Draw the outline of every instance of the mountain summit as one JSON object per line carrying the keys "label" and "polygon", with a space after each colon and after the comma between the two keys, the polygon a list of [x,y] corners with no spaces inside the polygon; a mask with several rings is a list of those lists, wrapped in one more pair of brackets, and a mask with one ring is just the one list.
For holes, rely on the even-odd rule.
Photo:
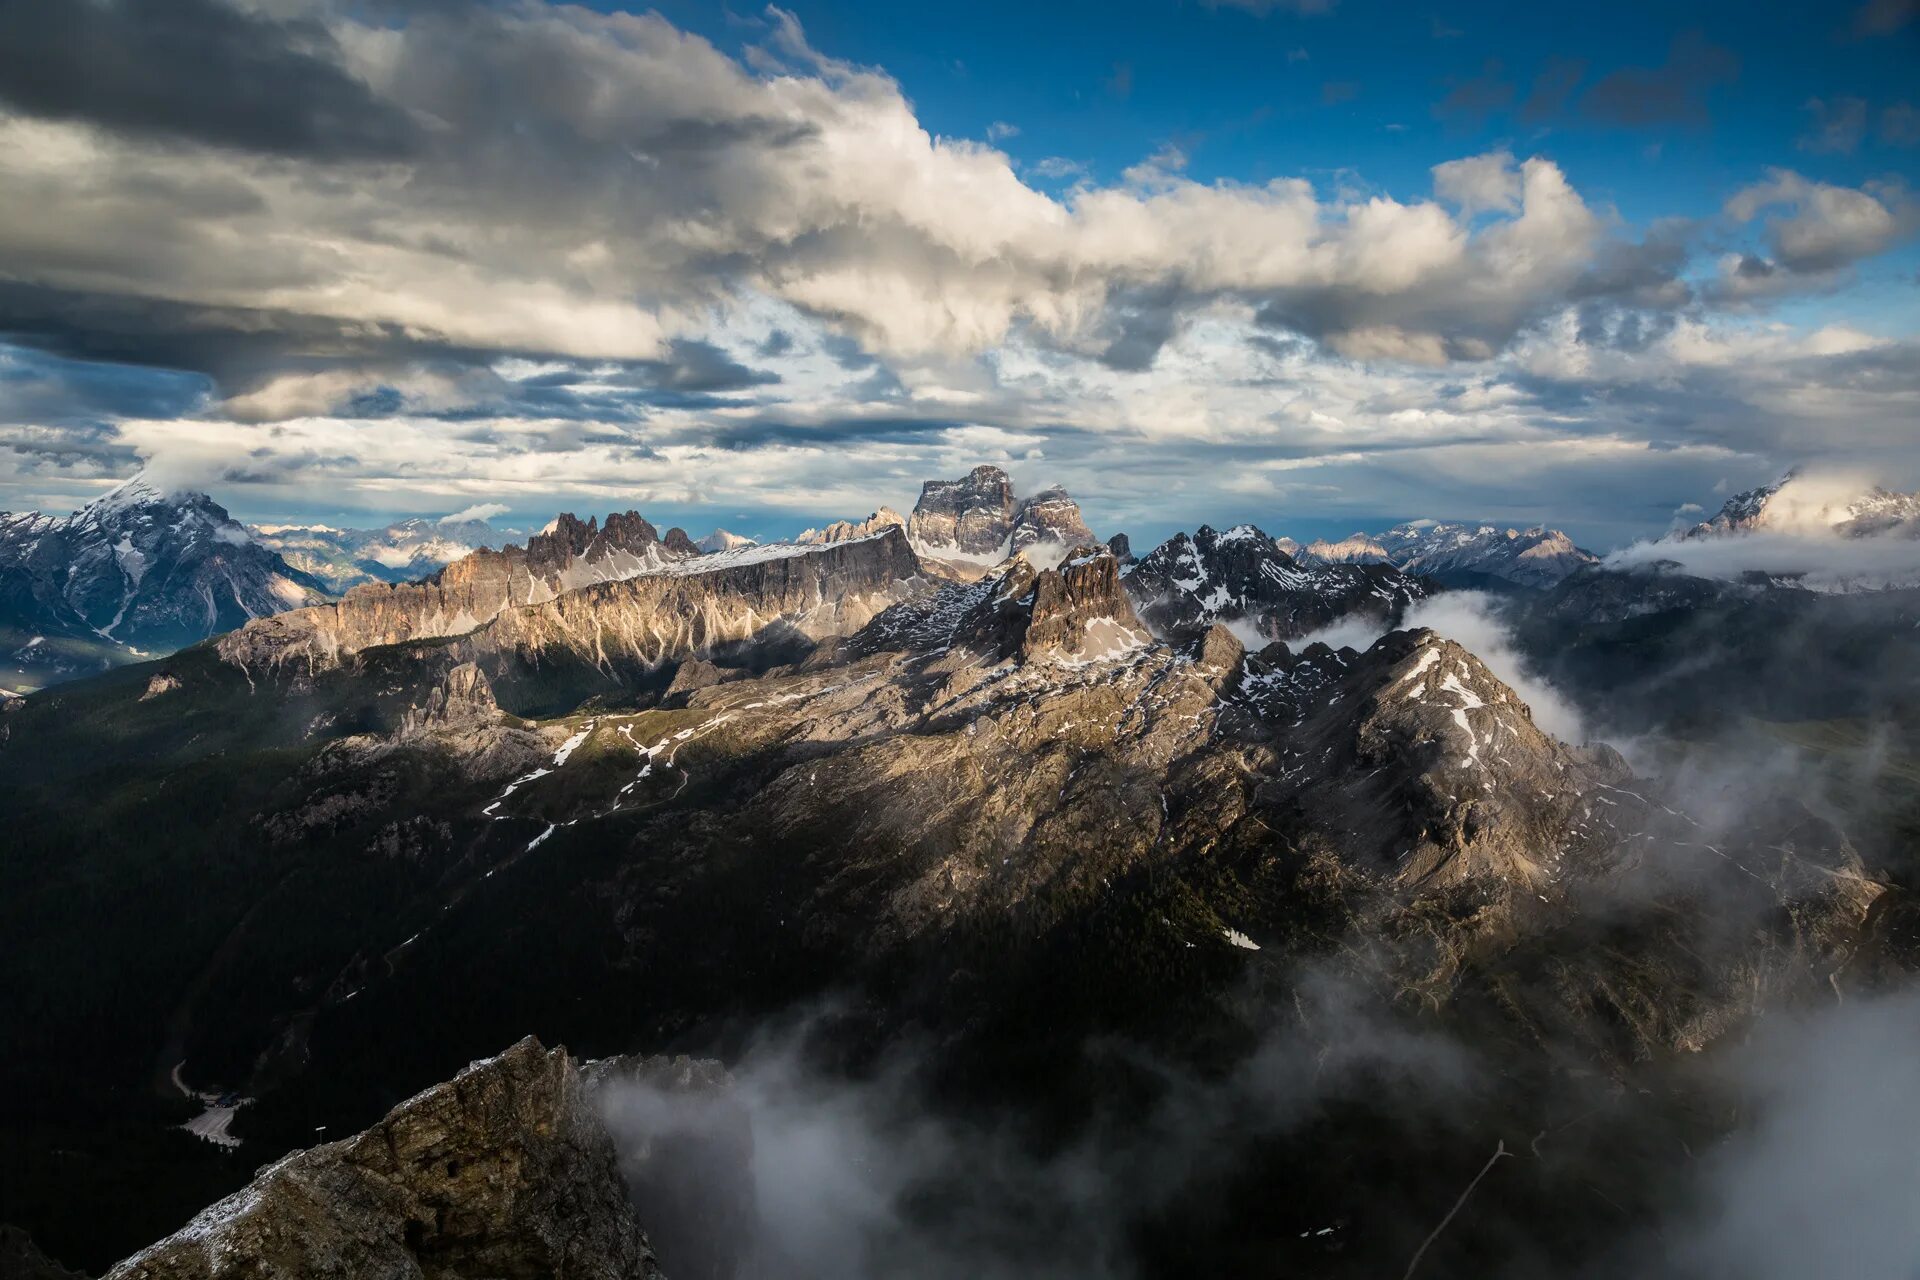
{"label": "mountain summit", "polygon": [[1851,480],[1791,472],[1776,483],[1748,490],[1730,497],[1713,517],[1682,532],[1682,538],[1703,538],[1758,531],[1836,534],[1847,539],[1888,535],[1920,538],[1920,493],[1901,493]]}
{"label": "mountain summit", "polygon": [[326,599],[326,586],[254,540],[247,529],[204,493],[167,490],[142,473],[65,518],[36,513],[0,514],[0,647],[23,674],[56,677],[106,667],[140,653],[172,651],[263,617]]}
{"label": "mountain summit", "polygon": [[957,481],[927,481],[906,525],[915,553],[948,575],[970,581],[1016,554],[1023,553],[1040,568],[1052,567],[1073,547],[1097,542],[1072,498],[1056,485],[1027,498],[1016,500],[1010,478],[998,467],[982,464]]}
{"label": "mountain summit", "polygon": [[1388,564],[1302,564],[1256,526],[1241,525],[1222,533],[1203,525],[1195,534],[1179,533],[1124,570],[1126,586],[1144,620],[1162,635],[1193,636],[1215,623],[1244,622],[1266,639],[1292,639],[1349,617],[1365,617],[1384,624],[1398,619],[1410,605],[1430,594],[1430,585]]}

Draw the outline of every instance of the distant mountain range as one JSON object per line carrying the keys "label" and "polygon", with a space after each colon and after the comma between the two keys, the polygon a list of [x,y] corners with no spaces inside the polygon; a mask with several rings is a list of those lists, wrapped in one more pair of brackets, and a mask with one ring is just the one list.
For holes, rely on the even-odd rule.
{"label": "distant mountain range", "polygon": [[1357,533],[1337,541],[1318,540],[1302,545],[1287,539],[1281,544],[1306,564],[1391,564],[1407,573],[1426,577],[1452,588],[1494,587],[1549,588],[1581,568],[1599,562],[1600,556],[1576,546],[1564,532],[1539,526],[1526,529],[1417,520],[1376,534]]}
{"label": "distant mountain range", "polygon": [[[0,514],[0,688],[28,689],[222,634],[254,618],[321,603],[359,588],[439,581],[451,567],[473,562],[457,579],[500,583],[445,617],[481,621],[506,598],[507,584],[545,564],[553,573],[527,584],[537,597],[656,570],[678,557],[736,553],[761,544],[719,528],[696,543],[676,528],[661,534],[633,512],[553,538],[558,522],[518,548],[518,534],[481,520],[407,519],[373,530],[282,524],[240,525],[205,494],[165,492],[139,476],[72,515]],[[1423,521],[1306,544],[1251,528],[1181,534],[1137,559],[1124,533],[1108,540],[1148,625],[1171,635],[1225,620],[1282,638],[1353,612],[1390,618],[1435,589],[1548,590],[1601,560],[1557,530]],[[957,480],[928,480],[909,516],[881,506],[868,516],[801,532],[790,546],[816,546],[868,539],[896,525],[925,573],[969,581],[998,572],[1015,556],[1046,569],[1080,546],[1101,546],[1072,497],[1057,487],[1019,498],[1005,470],[981,465]],[[1920,535],[1920,496],[1791,477],[1729,499],[1719,514],[1676,535],[1684,541],[1761,531],[1817,529],[1850,538]],[[591,529],[589,541],[573,547],[574,532]]]}
{"label": "distant mountain range", "polygon": [[485,520],[434,520],[411,518],[376,529],[344,529],[321,525],[266,524],[249,526],[249,532],[258,543],[280,554],[291,566],[327,584],[330,593],[338,595],[355,586],[373,582],[397,583],[417,580],[478,549],[498,547],[510,539],[525,536],[513,530],[497,530]]}
{"label": "distant mountain range", "polygon": [[1280,544],[1253,525],[1241,525],[1222,533],[1203,525],[1193,536],[1181,532],[1123,570],[1129,591],[1140,604],[1142,617],[1161,634],[1196,635],[1215,623],[1246,623],[1246,640],[1292,640],[1345,618],[1363,618],[1387,626],[1436,588],[1388,563],[1345,564],[1302,561],[1288,554]]}
{"label": "distant mountain range", "polygon": [[1778,482],[1736,494],[1711,518],[1682,531],[1682,537],[1694,539],[1753,532],[1828,533],[1851,539],[1885,536],[1920,538],[1920,493],[1898,493],[1876,485],[1862,488],[1859,484],[1792,473]]}

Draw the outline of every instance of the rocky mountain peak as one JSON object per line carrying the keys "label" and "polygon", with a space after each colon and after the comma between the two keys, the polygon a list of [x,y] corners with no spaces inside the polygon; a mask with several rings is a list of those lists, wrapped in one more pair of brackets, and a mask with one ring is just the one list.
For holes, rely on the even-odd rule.
{"label": "rocky mountain peak", "polygon": [[615,1146],[575,1065],[564,1050],[547,1050],[530,1036],[495,1058],[473,1063],[453,1079],[412,1097],[362,1134],[292,1154],[263,1170],[247,1188],[210,1207],[179,1232],[124,1260],[109,1273],[110,1280],[206,1280],[234,1273],[232,1260],[243,1259],[246,1274],[300,1276],[431,1277],[485,1276],[513,1280],[566,1276],[586,1280],[628,1280],[660,1274],[650,1244],[637,1221],[618,1166]]}
{"label": "rocky mountain peak", "polygon": [[1010,478],[996,466],[980,466],[958,481],[926,481],[908,521],[908,533],[916,549],[943,559],[970,560],[984,567],[1005,559],[1010,550],[1010,533],[1016,505]]}
{"label": "rocky mountain peak", "polygon": [[454,666],[439,684],[429,689],[423,701],[405,713],[401,727],[402,736],[457,729],[468,726],[483,726],[499,719],[501,714],[488,678],[476,663],[467,662]]}
{"label": "rocky mountain peak", "polygon": [[1701,538],[1756,531],[1831,533],[1846,537],[1866,537],[1890,534],[1920,538],[1920,493],[1900,493],[1856,478],[1812,475],[1795,469],[1776,482],[1739,493],[1728,499],[1713,517],[1682,532],[1684,538]]}
{"label": "rocky mountain peak", "polygon": [[[1120,579],[1118,561],[1103,547],[1078,547],[1052,566],[1039,566],[1023,555],[1013,559],[1002,573],[963,592],[951,587],[963,612],[953,627],[952,641],[971,649],[1025,662],[1042,660],[1093,661],[1126,653],[1149,642],[1150,636],[1138,619]],[[942,610],[937,600],[932,607],[936,615]]]}
{"label": "rocky mountain peak", "polygon": [[1008,475],[996,466],[980,466],[958,481],[927,481],[906,527],[916,552],[949,575],[970,581],[1020,551],[1039,564],[1062,558],[1071,547],[1097,542],[1072,498],[1056,485],[1017,501]]}
{"label": "rocky mountain peak", "polygon": [[1347,855],[1369,871],[1405,884],[1444,884],[1480,879],[1526,890],[1552,881],[1565,859],[1583,855],[1578,837],[1595,785],[1622,783],[1630,774],[1612,752],[1575,750],[1538,729],[1525,702],[1468,650],[1428,629],[1388,633],[1363,653],[1315,644],[1296,656],[1280,645],[1263,650],[1242,688],[1270,719],[1294,718],[1298,728],[1287,755],[1313,759],[1320,783],[1292,798],[1322,824],[1351,833]]}
{"label": "rocky mountain peak", "polygon": [[1218,621],[1249,620],[1261,634],[1275,639],[1296,637],[1353,614],[1389,622],[1428,592],[1425,585],[1388,565],[1300,565],[1258,527],[1244,523],[1223,533],[1203,524],[1194,534],[1178,533],[1127,569],[1124,581],[1143,619],[1161,635],[1189,637]]}
{"label": "rocky mountain peak", "polygon": [[907,527],[907,519],[891,508],[883,505],[864,520],[856,521],[843,520],[834,522],[822,528],[810,528],[802,532],[794,541],[804,545],[825,545],[874,536],[889,527]]}
{"label": "rocky mountain peak", "polygon": [[1406,573],[1431,578],[1445,586],[1464,588],[1516,586],[1545,590],[1580,568],[1596,563],[1599,557],[1576,546],[1564,532],[1540,526],[1523,529],[1487,524],[1476,525],[1422,520],[1401,524],[1376,535],[1359,532],[1337,541],[1317,540],[1297,550],[1298,559],[1313,564],[1392,564]]}
{"label": "rocky mountain peak", "polygon": [[1315,540],[1301,549],[1303,557],[1323,563],[1390,563],[1392,558],[1386,546],[1377,538],[1362,532],[1356,532],[1336,541]]}
{"label": "rocky mountain peak", "polygon": [[44,639],[35,647],[51,657],[68,655],[96,666],[143,652],[168,652],[261,617],[327,598],[324,584],[292,568],[274,552],[256,543],[245,527],[203,493],[168,490],[141,473],[63,519],[38,513],[0,519],[0,624]]}
{"label": "rocky mountain peak", "polygon": [[[1061,556],[1070,548],[1094,543],[1098,541],[1085,523],[1077,505],[1064,489],[1054,485],[1020,502],[1015,513],[1009,539],[1012,551]],[[1051,545],[1051,552],[1041,550]]]}

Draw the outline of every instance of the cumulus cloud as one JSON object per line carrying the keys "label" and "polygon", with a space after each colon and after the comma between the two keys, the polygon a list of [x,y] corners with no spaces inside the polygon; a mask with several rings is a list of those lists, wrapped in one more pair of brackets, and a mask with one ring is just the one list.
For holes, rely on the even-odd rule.
{"label": "cumulus cloud", "polygon": [[1726,213],[1737,222],[1749,223],[1765,215],[1765,235],[1776,264],[1797,274],[1833,271],[1885,250],[1920,226],[1920,212],[1904,188],[1882,185],[1858,189],[1809,180],[1790,170],[1772,169],[1765,180],[1740,189],[1726,202]]}
{"label": "cumulus cloud", "polygon": [[[1919,400],[1902,342],[1816,348],[1806,336],[1741,326],[1773,297],[1844,284],[1858,257],[1898,245],[1910,203],[1891,187],[1825,188],[1781,171],[1743,192],[1733,219],[1761,225],[1764,239],[1698,292],[1687,282],[1700,229],[1668,220],[1631,233],[1546,157],[1497,151],[1436,165],[1430,193],[1283,177],[1258,183],[1195,179],[1177,148],[1150,151],[1115,180],[1058,157],[1022,169],[987,141],[931,135],[891,77],[815,50],[792,15],[770,10],[739,57],[658,17],[554,6],[394,6],[279,0],[232,11],[232,56],[263,67],[282,54],[335,69],[281,76],[272,87],[346,135],[241,139],[196,115],[149,113],[142,129],[109,104],[0,95],[0,328],[40,372],[1,388],[0,478],[9,504],[61,501],[153,444],[199,451],[261,495],[303,473],[419,510],[496,494],[543,504],[627,488],[799,507],[806,483],[826,483],[806,519],[910,499],[921,478],[985,459],[959,456],[981,430],[1016,436],[1110,521],[1169,530],[1184,521],[1271,517],[1253,501],[1365,494],[1367,518],[1423,510],[1428,492],[1497,515],[1488,475],[1522,476],[1571,520],[1621,521],[1602,506],[1652,475],[1775,469],[1810,445],[1892,456]],[[178,371],[165,399],[139,403],[127,365]],[[389,148],[345,104],[355,94],[407,128]],[[158,6],[98,7],[125,45]],[[187,5],[182,30],[214,19]]]}
{"label": "cumulus cloud", "polygon": [[1500,151],[1443,163],[1433,167],[1434,188],[1437,195],[1459,207],[1462,216],[1470,218],[1480,212],[1512,212],[1517,209],[1522,192],[1521,180],[1510,152]]}
{"label": "cumulus cloud", "polygon": [[[1269,303],[1315,337],[1356,332],[1350,351],[1424,358],[1497,346],[1579,272],[1600,240],[1598,225],[1554,164],[1536,157],[1515,177],[1483,158],[1477,180],[1441,180],[1500,223],[1472,234],[1433,203],[1323,197],[1301,178],[1252,185],[1188,180],[1172,163],[1137,166],[1122,183],[1053,198],[1025,185],[1003,153],[977,142],[929,135],[892,79],[818,54],[790,15],[778,14],[757,57],[743,63],[659,18],[532,5],[510,10],[423,10],[391,28],[353,11],[312,10],[315,37],[299,47],[396,118],[422,122],[418,148],[396,156],[326,155],[335,183],[230,150],[151,151],[126,129],[85,130],[31,97],[0,123],[0,151],[15,179],[0,200],[0,261],[16,279],[205,308],[271,306],[362,334],[379,325],[453,346],[617,359],[653,359],[717,300],[752,291],[783,299],[894,356],[954,355],[991,349],[1022,325],[1069,344],[1098,326],[1114,300],[1140,288],[1171,289],[1182,308],[1228,293]],[[220,208],[185,208],[184,193],[228,193]],[[1434,304],[1465,281],[1473,286],[1451,309]],[[259,21],[255,45],[283,28]]]}
{"label": "cumulus cloud", "polygon": [[487,521],[508,513],[511,509],[508,505],[496,502],[482,502],[441,517],[437,523],[444,525],[469,521]]}

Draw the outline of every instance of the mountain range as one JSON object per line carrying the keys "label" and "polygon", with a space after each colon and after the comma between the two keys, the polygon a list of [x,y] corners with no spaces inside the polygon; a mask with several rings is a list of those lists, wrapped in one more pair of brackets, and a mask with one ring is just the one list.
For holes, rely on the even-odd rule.
{"label": "mountain range", "polygon": [[[165,492],[142,476],[66,518],[29,513],[0,516],[0,643],[10,657],[0,687],[34,688],[146,654],[163,653],[258,617],[344,595],[358,586],[420,583],[482,550],[505,555],[515,534],[480,519],[405,519],[375,530],[287,524],[241,525],[204,494]],[[863,538],[900,524],[921,563],[934,575],[968,580],[994,570],[1018,553],[1043,566],[1075,545],[1096,543],[1074,499],[1057,487],[1020,499],[1003,469],[982,465],[958,480],[927,482],[910,517],[881,506],[870,516],[800,532],[794,542],[806,546]],[[1306,543],[1257,533],[1264,554],[1284,557],[1289,574],[1346,566],[1385,565],[1436,587],[1547,590],[1598,559],[1557,530],[1415,521],[1375,534]],[[1849,536],[1920,529],[1920,497],[1860,486],[1808,493],[1805,478],[1793,477],[1734,497],[1717,517],[1686,532],[1687,537],[1774,527],[1824,511],[1827,525]],[[1401,610],[1422,589],[1394,584],[1383,598],[1335,573],[1305,587],[1306,596],[1321,602],[1304,613],[1329,622],[1353,606],[1383,617],[1362,596]],[[1248,614],[1248,607],[1209,608],[1198,598],[1179,605],[1164,601],[1147,610],[1150,621],[1178,627]],[[718,528],[698,542],[655,531],[663,555],[731,553],[760,544]],[[1178,596],[1180,579],[1154,561],[1135,585]],[[618,577],[652,563],[643,557],[582,572]],[[1161,561],[1194,554],[1184,533],[1165,546]],[[1109,540],[1129,573],[1135,557],[1124,533]],[[1274,636],[1300,634],[1300,629],[1278,622]],[[1277,616],[1269,603],[1251,609],[1270,621]]]}
{"label": "mountain range", "polygon": [[1920,538],[1920,493],[1897,493],[1877,485],[1812,476],[1796,472],[1775,483],[1735,494],[1713,517],[1683,530],[1681,536],[1694,539],[1753,532],[1808,532],[1831,533],[1845,538],[1894,537]]}
{"label": "mountain range", "polygon": [[331,594],[342,594],[351,587],[374,582],[396,583],[417,580],[478,549],[498,546],[512,531],[496,531],[487,520],[409,518],[378,529],[341,529],[323,525],[264,524],[247,528],[254,541],[275,552],[296,569],[326,583]]}
{"label": "mountain range", "polygon": [[1539,526],[1522,530],[1509,527],[1419,521],[1397,526],[1378,534],[1357,533],[1337,541],[1317,540],[1304,545],[1287,540],[1282,545],[1306,564],[1387,564],[1453,588],[1548,589],[1579,569],[1598,563],[1600,557],[1575,545],[1563,532]]}
{"label": "mountain range", "polygon": [[[416,582],[368,584],[256,618],[172,653],[8,701],[0,712],[0,788],[11,852],[0,864],[0,945],[15,986],[0,1014],[0,1160],[11,1173],[0,1212],[61,1263],[128,1277],[212,1276],[226,1256],[299,1274],[988,1274],[1399,1273],[1431,1247],[1436,1275],[1519,1255],[1550,1274],[1668,1273],[1620,1250],[1670,1232],[1708,1173],[1671,1152],[1740,1142],[1748,1104],[1718,1063],[1777,1015],[1873,1002],[1920,967],[1920,591],[1824,595],[1783,582],[1698,578],[1670,567],[1587,564],[1539,590],[1465,594],[1390,562],[1319,562],[1249,525],[1179,534],[1136,558],[1123,536],[1098,542],[1063,491],[1019,499],[1001,471],[927,484],[916,510],[712,553],[632,512],[557,520],[522,546],[475,550]],[[1485,1201],[1429,1236],[1499,1143]],[[1340,648],[1313,638],[1336,621],[1363,620],[1377,640]]]}

